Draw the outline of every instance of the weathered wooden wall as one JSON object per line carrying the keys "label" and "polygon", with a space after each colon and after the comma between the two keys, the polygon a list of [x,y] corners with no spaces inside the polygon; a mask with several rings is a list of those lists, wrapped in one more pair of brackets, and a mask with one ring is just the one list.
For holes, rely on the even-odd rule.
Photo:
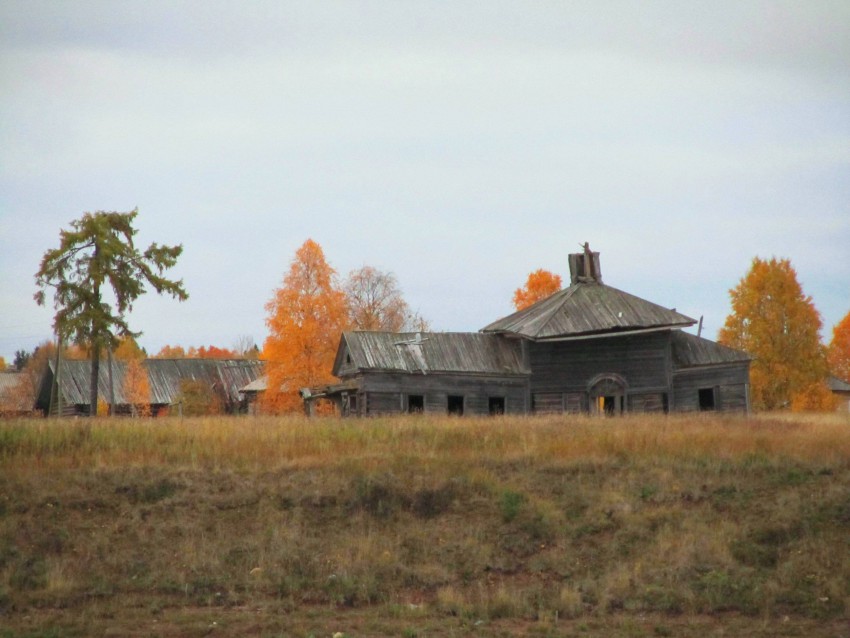
{"label": "weathered wooden wall", "polygon": [[493,377],[470,375],[427,374],[363,374],[357,396],[358,414],[393,414],[407,411],[407,396],[412,395],[424,396],[424,412],[435,414],[446,414],[448,407],[448,396],[464,396],[464,415],[485,415],[489,413],[489,397],[504,397],[506,414],[524,414],[528,412],[527,398],[527,380],[522,377]]}
{"label": "weathered wooden wall", "polygon": [[748,386],[749,382],[748,361],[726,365],[675,370],[673,374],[673,392],[672,409],[676,411],[699,411],[699,389],[715,388],[716,410],[725,411],[740,411],[744,412],[748,410]]}
{"label": "weathered wooden wall", "polygon": [[588,382],[596,375],[610,373],[618,374],[627,381],[629,392],[645,391],[666,391],[669,386],[669,332],[659,332],[639,335],[567,341],[529,343],[528,349],[532,373],[530,379],[530,389],[532,393],[547,392],[586,392]]}

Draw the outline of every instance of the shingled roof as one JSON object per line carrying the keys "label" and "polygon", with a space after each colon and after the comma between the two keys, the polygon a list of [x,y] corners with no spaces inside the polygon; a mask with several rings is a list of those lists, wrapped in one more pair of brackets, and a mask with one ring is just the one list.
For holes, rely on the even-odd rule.
{"label": "shingled roof", "polygon": [[476,333],[402,333],[367,331],[352,331],[343,333],[333,371],[334,376],[346,376],[342,369],[393,371],[411,373],[468,373],[502,375],[526,375],[530,373],[523,365],[519,344],[491,335]]}
{"label": "shingled roof", "polygon": [[657,329],[686,327],[697,323],[694,319],[599,282],[595,281],[575,283],[527,308],[491,323],[481,330],[485,333],[498,333],[519,336],[534,340],[546,340],[563,339]]}

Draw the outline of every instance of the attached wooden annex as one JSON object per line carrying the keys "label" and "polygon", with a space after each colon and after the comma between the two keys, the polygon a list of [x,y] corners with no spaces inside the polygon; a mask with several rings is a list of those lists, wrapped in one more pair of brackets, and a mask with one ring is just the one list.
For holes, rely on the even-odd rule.
{"label": "attached wooden annex", "polygon": [[716,410],[746,412],[749,408],[749,355],[681,330],[697,323],[694,319],[602,283],[599,253],[587,251],[569,256],[571,285],[527,308],[491,323],[477,333],[428,333],[344,332],[332,371],[341,383],[301,391],[309,413],[316,399],[334,400],[342,416],[416,412],[466,414],[594,413],[612,415],[633,412],[702,411]]}

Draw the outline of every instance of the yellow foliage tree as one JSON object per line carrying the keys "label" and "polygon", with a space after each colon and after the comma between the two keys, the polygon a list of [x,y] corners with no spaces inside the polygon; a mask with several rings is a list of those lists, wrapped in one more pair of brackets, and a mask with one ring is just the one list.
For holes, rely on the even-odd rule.
{"label": "yellow foliage tree", "polygon": [[266,411],[276,413],[299,411],[302,406],[299,389],[333,382],[331,371],[341,332],[347,328],[347,309],[345,295],[337,286],[335,270],[327,264],[321,246],[309,238],[298,250],[280,287],[266,306],[269,315],[266,320],[270,333],[264,344],[263,351],[268,377],[267,389],[260,403]]}
{"label": "yellow foliage tree", "polygon": [[522,310],[545,298],[550,296],[561,289],[562,281],[560,276],[544,269],[538,269],[528,275],[527,281],[524,286],[516,290],[513,297],[513,303],[517,311]]}
{"label": "yellow foliage tree", "polygon": [[828,360],[830,371],[833,375],[847,382],[850,382],[850,311],[842,320],[834,326],[832,339],[828,348]]}
{"label": "yellow foliage tree", "polygon": [[118,338],[119,344],[113,349],[113,357],[118,360],[141,360],[146,358],[146,353],[138,344],[131,334]]}
{"label": "yellow foliage tree", "polygon": [[186,358],[186,352],[182,346],[176,346],[164,345],[156,355],[152,358],[179,359]]}
{"label": "yellow foliage tree", "polygon": [[772,258],[766,261],[755,257],[749,272],[730,293],[733,308],[719,334],[718,342],[749,353],[753,358],[750,377],[753,407],[757,409],[827,409],[831,407],[820,387],[827,375],[825,351],[820,341],[819,332],[822,322],[811,298],[804,294],[789,260]]}
{"label": "yellow foliage tree", "polygon": [[130,407],[131,415],[135,417],[140,416],[150,416],[150,387],[147,373],[140,359],[134,358],[127,361],[123,384],[123,392],[126,400]]}

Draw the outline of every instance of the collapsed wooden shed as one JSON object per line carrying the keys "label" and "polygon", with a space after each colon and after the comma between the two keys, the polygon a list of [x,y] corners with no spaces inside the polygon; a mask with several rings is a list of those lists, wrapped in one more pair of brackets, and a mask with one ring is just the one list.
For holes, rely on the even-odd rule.
{"label": "collapsed wooden shed", "polygon": [[602,283],[599,253],[587,251],[569,256],[571,285],[532,306],[486,325],[479,333],[426,333],[344,332],[332,372],[342,383],[302,391],[308,409],[317,398],[334,400],[343,416],[423,411],[456,414],[598,413],[603,414],[704,410],[749,411],[749,355],[682,331],[697,322],[691,318]]}
{"label": "collapsed wooden shed", "polygon": [[[149,410],[154,416],[170,406],[178,406],[184,381],[195,381],[217,398],[224,412],[234,413],[245,412],[246,402],[241,389],[262,374],[263,362],[239,359],[147,359],[140,362],[146,374],[149,388]],[[91,366],[88,360],[61,360],[57,376],[55,361],[49,361],[41,380],[35,406],[45,414],[55,415],[60,408],[63,416],[88,415]],[[125,393],[125,377],[129,363],[115,359],[112,363],[112,381],[110,385],[109,370],[110,366],[106,361],[100,364],[98,378],[98,396],[108,403],[114,395],[113,413],[130,413],[130,405]]]}

